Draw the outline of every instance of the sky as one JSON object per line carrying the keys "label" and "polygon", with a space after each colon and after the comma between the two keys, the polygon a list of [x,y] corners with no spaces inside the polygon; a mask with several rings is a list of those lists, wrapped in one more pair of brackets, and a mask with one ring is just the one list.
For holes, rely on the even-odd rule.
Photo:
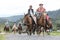
{"label": "sky", "polygon": [[40,3],[43,3],[44,5],[44,9],[45,7],[46,11],[51,11],[60,9],[60,0],[0,0],[0,17],[7,17],[15,15],[24,15],[25,12],[26,14],[30,4],[31,6],[32,4],[34,11],[36,11],[36,10],[39,6]]}

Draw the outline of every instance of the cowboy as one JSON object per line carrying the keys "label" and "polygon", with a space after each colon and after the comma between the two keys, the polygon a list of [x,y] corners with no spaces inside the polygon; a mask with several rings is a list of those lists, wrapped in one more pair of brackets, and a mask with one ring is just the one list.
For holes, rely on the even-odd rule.
{"label": "cowboy", "polygon": [[28,11],[29,16],[30,15],[34,14],[34,10],[32,9],[32,5],[30,5]]}
{"label": "cowboy", "polygon": [[46,11],[44,7],[43,8],[43,4],[39,4],[39,8],[37,10],[37,14],[36,15],[40,17],[42,14],[43,13]]}
{"label": "cowboy", "polygon": [[36,17],[34,15],[34,10],[32,9],[32,5],[30,5],[28,11],[28,15],[32,18],[33,22],[33,24],[36,24]]}

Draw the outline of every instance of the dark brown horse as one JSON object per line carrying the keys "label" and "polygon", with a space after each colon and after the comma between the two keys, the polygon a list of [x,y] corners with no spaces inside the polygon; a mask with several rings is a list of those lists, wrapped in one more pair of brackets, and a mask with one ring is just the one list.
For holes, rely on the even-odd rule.
{"label": "dark brown horse", "polygon": [[18,31],[20,35],[22,31],[22,27],[20,23],[18,26]]}
{"label": "dark brown horse", "polygon": [[9,30],[9,25],[8,28],[5,24],[4,31],[8,32]]}
{"label": "dark brown horse", "polygon": [[31,15],[26,14],[24,17],[24,21],[23,19],[24,24],[28,27],[27,28],[26,30],[29,35],[31,35],[32,31],[32,27],[33,29],[32,24],[32,20],[30,16]]}

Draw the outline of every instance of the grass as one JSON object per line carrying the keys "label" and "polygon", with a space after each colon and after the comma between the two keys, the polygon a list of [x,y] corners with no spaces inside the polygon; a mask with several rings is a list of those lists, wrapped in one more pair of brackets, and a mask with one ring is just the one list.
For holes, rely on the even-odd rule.
{"label": "grass", "polygon": [[5,38],[3,34],[0,34],[0,40],[5,40]]}
{"label": "grass", "polygon": [[[5,31],[3,31],[4,27],[4,24],[0,24],[0,31],[3,32]],[[0,40],[5,40],[5,38],[4,34],[0,34]]]}
{"label": "grass", "polygon": [[60,36],[60,32],[59,32],[54,31],[49,34],[52,36]]}

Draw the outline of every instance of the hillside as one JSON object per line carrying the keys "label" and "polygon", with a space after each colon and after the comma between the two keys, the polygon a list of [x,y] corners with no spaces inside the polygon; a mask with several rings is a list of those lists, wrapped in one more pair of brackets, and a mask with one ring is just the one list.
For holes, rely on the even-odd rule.
{"label": "hillside", "polygon": [[15,15],[17,16],[6,17],[2,17],[0,18],[0,22],[10,21],[11,22],[15,22],[23,18],[23,15]]}
{"label": "hillside", "polygon": [[[7,21],[14,22],[19,22],[22,18],[23,20],[24,15],[14,15],[16,16],[5,17],[1,17],[0,19],[0,23],[3,23]],[[54,22],[58,20],[60,21],[60,8],[59,10],[51,11],[49,11],[47,12],[51,18],[52,18]]]}
{"label": "hillside", "polygon": [[23,18],[23,15],[17,15],[15,16],[7,17],[6,19],[12,22],[15,22]]}
{"label": "hillside", "polygon": [[47,12],[51,18],[56,19],[60,19],[59,16],[60,18],[60,8],[59,10],[51,11],[49,11]]}
{"label": "hillside", "polygon": [[2,18],[0,18],[0,23],[4,23],[8,20]]}

